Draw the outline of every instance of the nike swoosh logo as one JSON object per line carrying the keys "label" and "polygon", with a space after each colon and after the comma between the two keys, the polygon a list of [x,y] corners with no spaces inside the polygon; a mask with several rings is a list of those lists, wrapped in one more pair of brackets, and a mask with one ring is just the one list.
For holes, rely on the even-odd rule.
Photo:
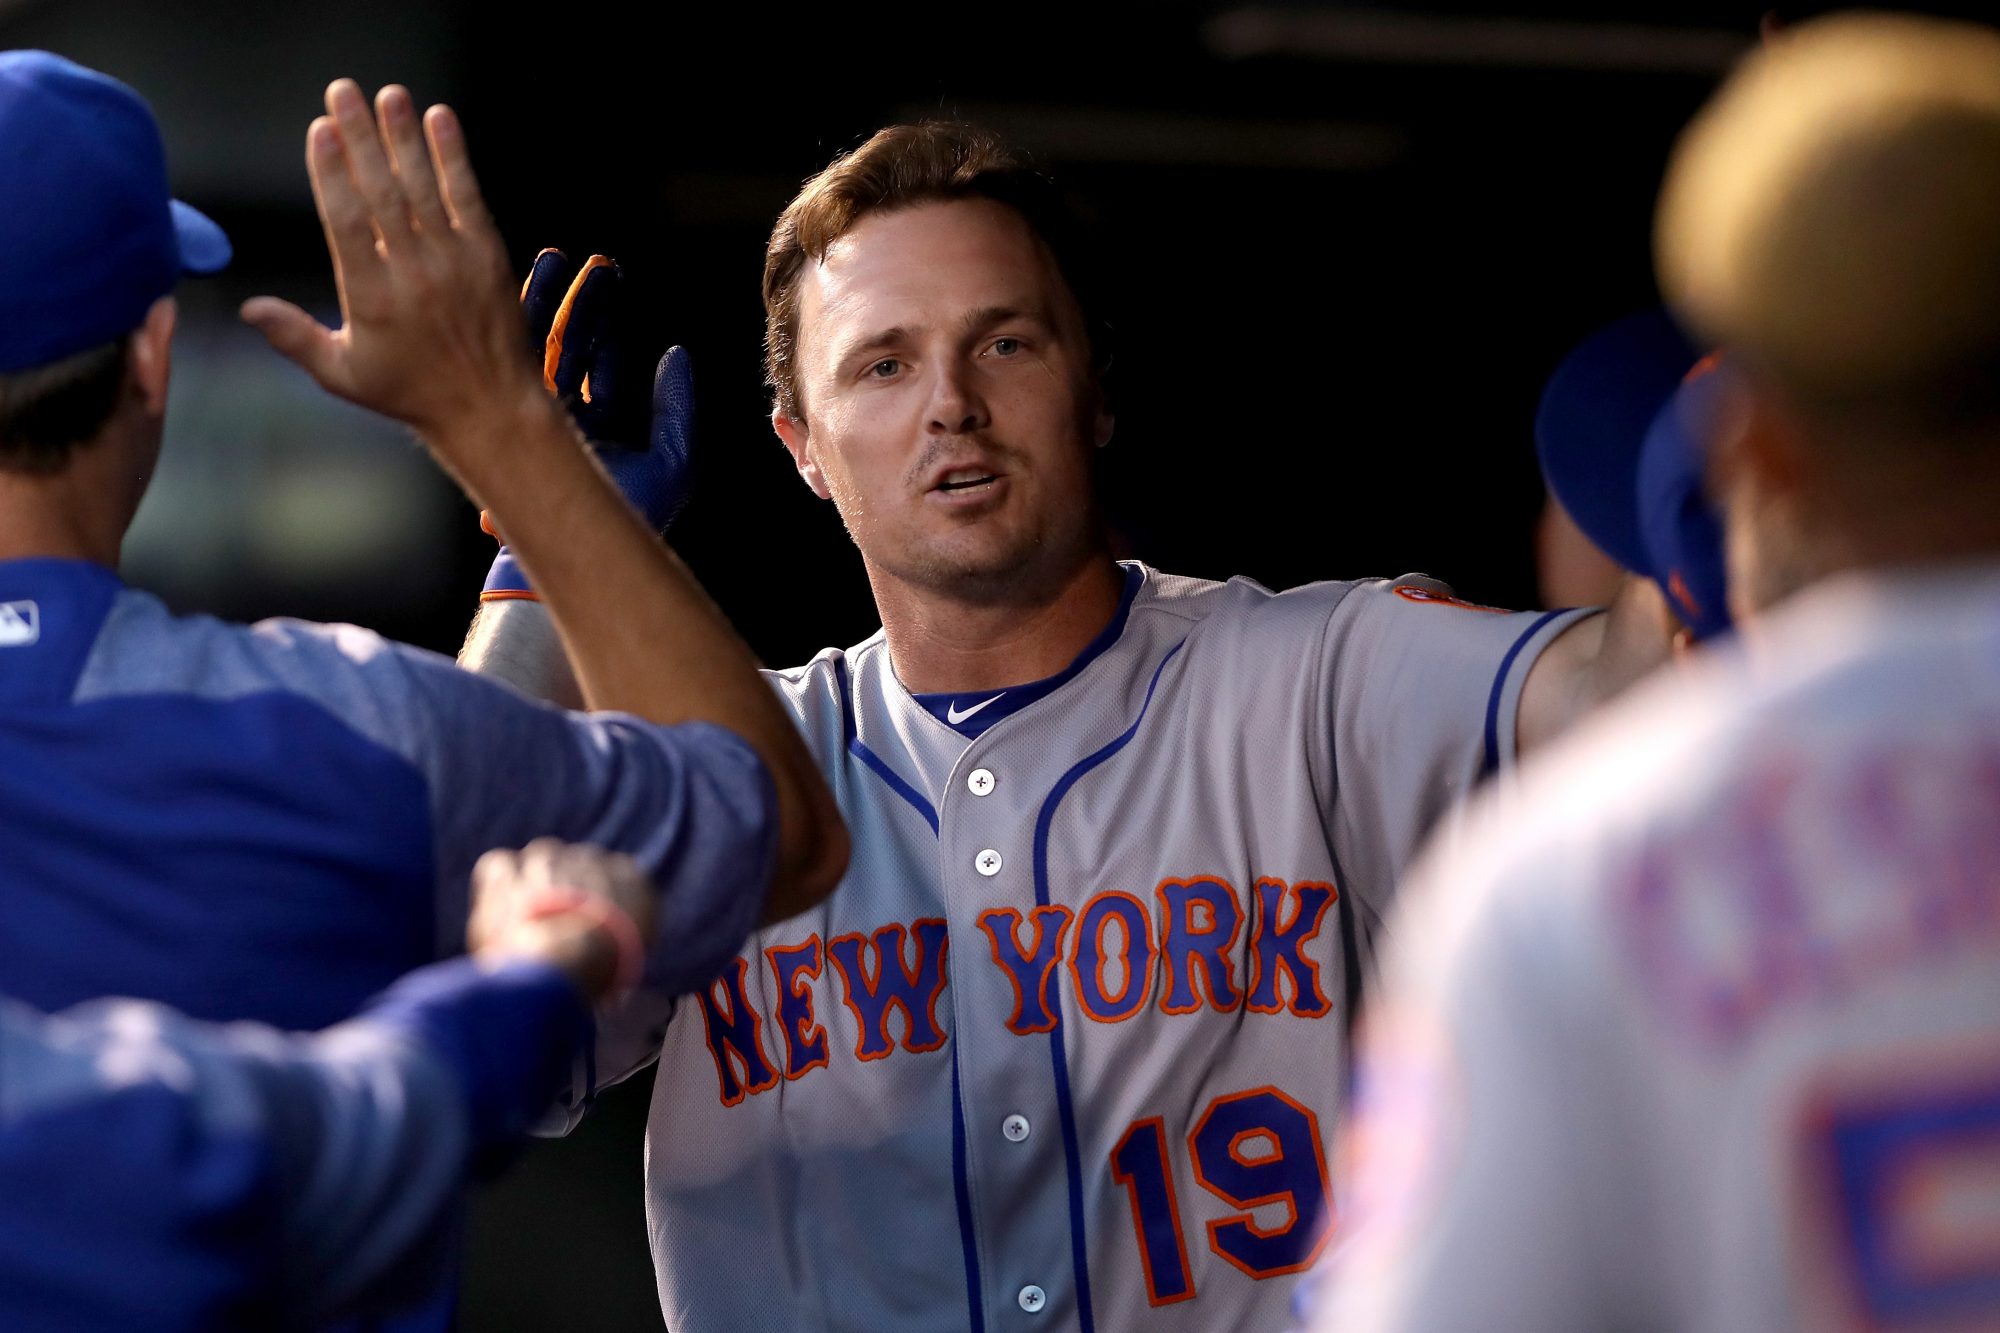
{"label": "nike swoosh logo", "polygon": [[1005,691],[970,707],[961,712],[955,703],[947,706],[947,722],[955,726],[1004,697]]}

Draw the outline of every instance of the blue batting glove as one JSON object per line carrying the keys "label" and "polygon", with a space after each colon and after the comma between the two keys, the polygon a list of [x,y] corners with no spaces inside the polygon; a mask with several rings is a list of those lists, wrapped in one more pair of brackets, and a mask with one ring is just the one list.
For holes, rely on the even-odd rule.
{"label": "blue batting glove", "polygon": [[[614,261],[595,254],[575,273],[560,251],[547,248],[538,255],[523,288],[522,300],[531,346],[541,355],[545,385],[561,400],[622,494],[656,531],[664,531],[683,508],[689,491],[693,392],[690,359],[683,348],[671,347],[659,361],[650,405],[635,392],[634,358],[620,294],[625,279]],[[510,549],[503,544],[488,574],[480,600],[534,599],[536,595]]]}

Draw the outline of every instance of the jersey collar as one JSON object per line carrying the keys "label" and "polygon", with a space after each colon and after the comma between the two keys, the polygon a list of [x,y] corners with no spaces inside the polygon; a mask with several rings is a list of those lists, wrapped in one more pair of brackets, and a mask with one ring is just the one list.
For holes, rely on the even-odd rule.
{"label": "jersey collar", "polygon": [[1043,679],[997,691],[948,692],[917,694],[910,696],[937,719],[969,739],[978,737],[995,723],[1022,710],[1055,691],[1077,675],[1119,639],[1138,591],[1144,582],[1144,571],[1137,562],[1122,564],[1124,581],[1115,613],[1104,629],[1061,672]]}

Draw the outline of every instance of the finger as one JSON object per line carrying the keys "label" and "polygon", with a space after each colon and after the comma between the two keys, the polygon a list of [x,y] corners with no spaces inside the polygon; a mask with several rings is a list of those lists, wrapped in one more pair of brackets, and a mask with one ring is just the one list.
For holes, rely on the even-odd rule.
{"label": "finger", "polygon": [[578,844],[565,844],[556,848],[550,858],[549,871],[554,883],[596,896],[603,896],[607,890],[606,854],[597,847]]}
{"label": "finger", "polygon": [[472,874],[472,883],[476,894],[491,892],[503,884],[510,882],[519,876],[518,858],[516,852],[503,848],[496,848],[485,853],[476,861]]}
{"label": "finger", "polygon": [[376,102],[377,117],[384,130],[393,169],[418,229],[435,238],[447,233],[450,225],[438,189],[434,169],[408,89],[391,84],[378,91]]}
{"label": "finger", "polygon": [[345,163],[345,151],[337,129],[328,117],[314,119],[307,135],[307,167],[314,197],[334,266],[343,314],[349,316],[355,299],[367,303],[381,294],[383,277],[375,250],[375,237],[366,206],[355,189]]}
{"label": "finger", "polygon": [[257,297],[246,301],[239,312],[244,321],[259,331],[278,353],[304,368],[324,388],[342,397],[350,396],[338,338],[309,314],[294,304],[274,297]]}
{"label": "finger", "polygon": [[326,91],[326,106],[340,134],[349,174],[367,207],[376,232],[392,256],[412,246],[414,242],[409,204],[392,170],[376,120],[355,81],[343,78],[332,83]]}
{"label": "finger", "polygon": [[522,303],[531,349],[538,361],[544,361],[550,333],[574,275],[572,266],[561,250],[546,247],[537,255],[522,289]]}
{"label": "finger", "polygon": [[474,866],[471,878],[471,909],[468,915],[466,942],[468,949],[477,952],[505,934],[516,914],[520,873],[516,854],[506,849],[494,849],[481,857]]}
{"label": "finger", "polygon": [[431,107],[425,114],[424,125],[444,203],[455,225],[461,230],[485,234],[497,245],[497,236],[482,196],[466,147],[461,124],[451,108],[441,104]]}
{"label": "finger", "polygon": [[[578,387],[579,403],[571,403],[571,411],[593,443],[643,453],[647,446],[650,408],[642,384],[651,374],[653,357],[634,319],[632,287],[627,276],[613,265],[618,278],[603,294],[604,311],[572,316],[572,328],[580,318],[594,331],[587,368]],[[579,297],[579,305],[599,299],[596,293],[588,292]]]}
{"label": "finger", "polygon": [[596,355],[615,307],[622,275],[613,261],[602,255],[591,255],[572,282],[555,317],[545,347],[544,380],[561,398],[579,395],[590,402],[585,382],[596,361]]}
{"label": "finger", "polygon": [[542,837],[531,842],[520,851],[520,866],[524,878],[533,888],[545,888],[557,881],[554,872],[558,856],[567,845],[554,837]]}
{"label": "finger", "polygon": [[650,496],[641,503],[644,514],[662,531],[671,525],[687,503],[694,477],[691,459],[695,401],[691,358],[684,348],[675,345],[662,356],[654,379],[648,447],[657,480]]}
{"label": "finger", "polygon": [[691,357],[683,347],[673,345],[661,358],[654,382],[652,428],[652,449],[677,468],[684,467],[690,454],[695,402]]}

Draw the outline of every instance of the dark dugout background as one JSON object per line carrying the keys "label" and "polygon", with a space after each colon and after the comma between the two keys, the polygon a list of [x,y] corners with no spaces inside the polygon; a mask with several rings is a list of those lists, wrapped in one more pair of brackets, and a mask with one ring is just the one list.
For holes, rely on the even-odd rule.
{"label": "dark dugout background", "polygon": [[[0,44],[49,47],[126,79],[160,111],[176,190],[229,228],[239,258],[223,278],[187,286],[168,456],[128,549],[128,576],[186,610],[350,620],[447,652],[457,648],[491,549],[470,511],[402,433],[328,402],[232,321],[240,298],[269,290],[331,310],[331,279],[302,164],[303,133],[330,78],[407,82],[419,100],[455,103],[519,269],[545,244],[622,260],[656,330],[692,349],[700,394],[697,489],[672,539],[765,661],[787,666],[877,627],[859,563],[830,508],[810,498],[768,430],[759,361],[761,253],[771,221],[804,177],[887,121],[939,114],[983,120],[1027,143],[1096,224],[1115,267],[1119,432],[1102,460],[1108,507],[1130,553],[1177,573],[1253,576],[1272,586],[1423,569],[1484,603],[1537,605],[1532,530],[1542,499],[1529,433],[1540,384],[1565,349],[1598,323],[1652,301],[1648,215],[1671,138],[1755,34],[1760,5],[1735,3],[1520,4],[820,6],[804,13],[755,5],[551,6],[518,18],[485,3],[349,3],[331,6],[0,0]],[[467,1329],[658,1327],[641,1204],[642,1077],[570,1140],[538,1147],[481,1198],[472,1229],[462,1320]]]}

